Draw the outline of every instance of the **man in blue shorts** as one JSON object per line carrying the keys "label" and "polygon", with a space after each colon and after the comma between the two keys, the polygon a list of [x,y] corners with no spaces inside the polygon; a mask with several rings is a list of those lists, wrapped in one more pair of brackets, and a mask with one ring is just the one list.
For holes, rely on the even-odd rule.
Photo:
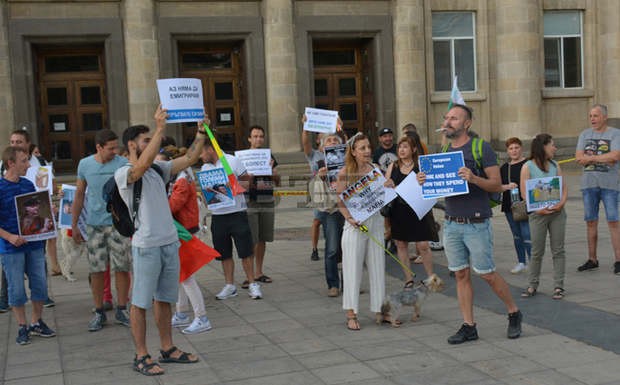
{"label": "man in blue shorts", "polygon": [[[2,161],[6,168],[6,173],[0,180],[0,259],[6,276],[8,287],[8,302],[19,326],[16,343],[20,345],[30,344],[30,335],[37,335],[43,337],[53,337],[57,334],[40,319],[44,302],[47,298],[47,284],[44,248],[43,241],[28,241],[19,235],[19,222],[15,208],[15,196],[36,191],[34,185],[24,177],[30,165],[27,152],[20,148],[14,147],[7,147],[2,154]],[[28,299],[24,283],[24,274],[27,275],[31,294],[32,308],[31,322],[29,327],[26,322],[25,305]]]}
{"label": "man in blue shorts", "polygon": [[[445,215],[443,241],[449,269],[455,273],[457,285],[457,295],[464,322],[458,332],[447,339],[449,344],[458,344],[478,339],[477,331],[473,313],[473,292],[471,278],[471,268],[487,282],[491,288],[507,307],[509,323],[507,333],[508,338],[514,339],[520,337],[522,315],[515,303],[506,282],[496,271],[493,256],[493,237],[491,223],[492,214],[488,193],[501,191],[501,180],[496,154],[488,143],[483,142],[482,153],[482,170],[479,170],[472,152],[471,138],[468,134],[473,118],[471,108],[456,103],[448,112],[444,118],[443,127],[446,137],[450,142],[447,152],[462,151],[465,165],[458,170],[458,175],[468,183],[469,193],[445,198]],[[418,183],[423,184],[427,177],[421,171],[418,175]]]}
{"label": "man in blue shorts", "polygon": [[[133,213],[133,190],[136,181],[142,180],[141,197],[134,222],[136,229],[132,237],[133,275],[132,305],[130,314],[132,335],[136,349],[133,368],[142,374],[150,376],[165,373],[159,363],[198,363],[198,357],[193,354],[185,353],[173,345],[171,324],[172,314],[171,305],[177,302],[180,268],[178,252],[179,244],[177,232],[168,203],[168,198],[165,186],[174,175],[192,165],[197,161],[205,140],[206,134],[200,130],[200,121],[195,140],[189,148],[186,155],[170,161],[153,161],[159,151],[166,126],[167,112],[160,104],[155,113],[156,127],[151,137],[148,127],[143,125],[131,126],[123,132],[122,141],[129,153],[129,163],[116,171],[114,176],[121,196],[131,213]],[[146,325],[145,312],[152,307],[160,337],[161,356],[158,363],[151,359],[146,346]]]}
{"label": "man in blue shorts", "polygon": [[587,271],[597,269],[599,265],[597,255],[598,221],[599,204],[603,203],[610,233],[613,252],[615,257],[614,274],[620,275],[620,229],[618,211],[618,201],[620,189],[619,163],[620,159],[620,129],[607,126],[607,106],[596,103],[591,109],[589,115],[591,128],[585,129],[579,136],[575,157],[577,162],[584,167],[581,182],[581,187],[584,205],[584,219],[587,225],[588,259],[585,263],[578,267],[578,271]]}

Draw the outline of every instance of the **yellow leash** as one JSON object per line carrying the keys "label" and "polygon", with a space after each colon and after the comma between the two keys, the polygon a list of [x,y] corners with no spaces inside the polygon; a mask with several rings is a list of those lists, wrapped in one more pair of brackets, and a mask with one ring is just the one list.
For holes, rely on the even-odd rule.
{"label": "yellow leash", "polygon": [[376,239],[369,231],[368,227],[367,226],[362,224],[356,228],[361,232],[367,235],[374,243],[378,245],[389,255],[404,269],[409,272],[412,276],[413,277],[417,276],[416,275],[409,267],[404,265],[400,260],[398,257],[397,257],[387,249],[385,248],[383,244]]}

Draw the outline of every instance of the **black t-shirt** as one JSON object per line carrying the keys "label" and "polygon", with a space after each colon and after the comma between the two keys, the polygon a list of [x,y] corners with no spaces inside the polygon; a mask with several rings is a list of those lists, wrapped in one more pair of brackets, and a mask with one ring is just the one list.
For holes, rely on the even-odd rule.
{"label": "black t-shirt", "polygon": [[378,164],[381,170],[385,172],[390,164],[398,159],[396,152],[397,147],[395,143],[390,149],[386,149],[380,146],[374,151],[373,156],[373,163]]}
{"label": "black t-shirt", "polygon": [[[520,184],[520,175],[522,167],[527,160],[525,158],[523,161],[510,165],[509,166],[509,162],[504,163],[500,168],[500,172],[502,184],[515,183],[519,186]],[[501,211],[506,212],[510,211],[511,201],[511,194],[510,190],[503,192],[502,198],[502,202]],[[508,167],[510,167],[510,180],[508,180]]]}

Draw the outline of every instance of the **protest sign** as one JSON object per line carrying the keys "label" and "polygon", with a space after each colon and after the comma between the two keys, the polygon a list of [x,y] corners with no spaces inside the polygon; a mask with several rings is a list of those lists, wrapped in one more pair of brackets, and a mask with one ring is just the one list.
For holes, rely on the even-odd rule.
{"label": "protest sign", "polygon": [[215,169],[201,171],[196,174],[208,208],[210,210],[234,206],[235,203],[229,181],[223,168],[217,168]]}
{"label": "protest sign", "polygon": [[53,174],[51,165],[46,165],[44,166],[33,166],[28,169],[25,177],[33,183],[37,191],[47,190],[50,195],[53,193]]}
{"label": "protest sign", "polygon": [[554,177],[536,178],[526,180],[526,197],[527,211],[530,212],[535,211],[555,205],[561,200],[562,194],[562,176],[552,176]]}
{"label": "protest sign", "polygon": [[303,130],[322,133],[332,133],[336,132],[338,116],[338,111],[328,110],[306,107],[305,110],[306,120],[303,126]]}
{"label": "protest sign", "polygon": [[327,171],[327,182],[329,187],[331,191],[336,191],[337,174],[344,165],[344,161],[346,150],[346,144],[341,144],[333,146],[325,147],[324,152],[325,156],[325,160]]}
{"label": "protest sign", "polygon": [[70,229],[72,222],[72,207],[75,196],[76,188],[75,186],[64,184],[61,185],[62,198],[60,201],[58,228],[63,228]]}
{"label": "protest sign", "polygon": [[421,155],[419,158],[420,171],[426,174],[426,181],[422,187],[422,195],[423,199],[432,199],[465,194],[469,193],[468,184],[458,174],[459,168],[464,167],[464,160],[462,151],[450,152],[425,155]]}
{"label": "protest sign", "polygon": [[380,210],[384,206],[393,200],[397,195],[394,189],[384,187],[386,179],[378,168],[375,168],[348,187],[340,194],[340,198],[348,209],[352,217],[358,222],[362,222]]}
{"label": "protest sign", "polygon": [[44,190],[15,196],[15,207],[16,213],[19,223],[19,235],[28,241],[36,241],[56,238],[56,226],[52,210],[51,200],[48,191]]}
{"label": "protest sign", "polygon": [[271,149],[249,149],[247,150],[235,151],[235,156],[242,162],[248,173],[253,175],[268,176],[272,175],[271,158]]}
{"label": "protest sign", "polygon": [[167,123],[196,122],[204,119],[204,109],[202,83],[200,79],[186,78],[175,78],[171,79],[157,79],[157,86],[162,108],[167,109],[168,116]]}
{"label": "protest sign", "polygon": [[422,199],[422,186],[418,183],[415,172],[411,172],[395,189],[396,192],[414,211],[420,220],[430,211],[437,201],[436,199]]}

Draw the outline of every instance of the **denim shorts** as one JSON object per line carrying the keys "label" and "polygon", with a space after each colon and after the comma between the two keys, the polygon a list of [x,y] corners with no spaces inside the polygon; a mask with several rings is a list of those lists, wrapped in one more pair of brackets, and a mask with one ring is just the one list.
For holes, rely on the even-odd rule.
{"label": "denim shorts", "polygon": [[4,254],[0,254],[1,262],[6,275],[8,288],[8,301],[10,306],[20,307],[25,305],[28,299],[25,288],[24,273],[28,278],[28,282],[31,294],[31,300],[40,302],[44,301],[48,298],[44,248],[40,248],[29,251]]}
{"label": "denim shorts", "polygon": [[486,274],[495,271],[495,266],[493,258],[493,242],[491,221],[488,219],[481,223],[461,224],[447,220],[444,223],[443,238],[444,249],[447,257],[449,270],[454,271],[459,271],[471,266],[476,273],[481,274]]}
{"label": "denim shorts", "polygon": [[601,188],[595,187],[597,188],[587,188],[582,190],[584,206],[584,221],[598,221],[599,203],[603,201],[607,222],[614,222],[619,220],[618,209],[618,202],[619,192],[615,190]]}
{"label": "denim shorts", "polygon": [[178,252],[180,243],[177,241],[170,244],[158,247],[143,248],[132,246],[133,262],[133,286],[131,304],[143,309],[147,309],[151,308],[153,299],[160,302],[176,303],[178,294],[178,288],[180,272],[180,266]]}

